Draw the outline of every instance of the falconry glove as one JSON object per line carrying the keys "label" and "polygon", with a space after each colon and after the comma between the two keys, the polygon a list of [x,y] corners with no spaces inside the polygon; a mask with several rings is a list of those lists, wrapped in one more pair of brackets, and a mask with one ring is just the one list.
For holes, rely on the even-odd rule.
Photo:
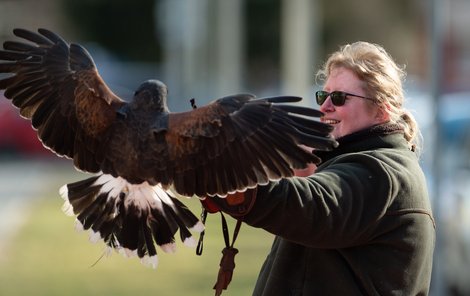
{"label": "falconry glove", "polygon": [[[221,295],[222,291],[227,289],[230,282],[231,282],[235,265],[235,255],[239,252],[234,246],[234,244],[239,232],[243,218],[251,209],[256,199],[257,188],[249,189],[243,192],[237,192],[233,194],[228,194],[225,198],[215,197],[206,197],[200,201],[203,207],[203,216],[202,220],[205,222],[206,213],[215,213],[220,212],[221,214],[223,235],[224,235],[225,247],[222,251],[222,256],[216,282],[213,288],[216,296]],[[232,241],[230,243],[228,226],[225,218],[222,212],[229,214],[237,220],[233,235]],[[204,231],[201,234],[196,253],[199,255],[202,254]]]}
{"label": "falconry glove", "polygon": [[241,218],[249,212],[253,206],[256,199],[257,187],[252,189],[248,189],[243,192],[237,192],[232,194],[228,194],[226,198],[214,197],[206,197],[203,199],[201,199],[201,203],[206,210],[210,213],[215,213],[221,211],[228,214],[233,217],[237,219]]}

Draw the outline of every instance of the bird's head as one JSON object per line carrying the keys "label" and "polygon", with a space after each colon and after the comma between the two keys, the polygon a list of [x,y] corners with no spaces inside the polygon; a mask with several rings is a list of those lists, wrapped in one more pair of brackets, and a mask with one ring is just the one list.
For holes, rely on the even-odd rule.
{"label": "bird's head", "polygon": [[134,97],[131,103],[131,107],[141,109],[158,111],[163,112],[168,112],[167,101],[167,89],[166,85],[162,82],[157,80],[147,80],[141,84],[135,92]]}

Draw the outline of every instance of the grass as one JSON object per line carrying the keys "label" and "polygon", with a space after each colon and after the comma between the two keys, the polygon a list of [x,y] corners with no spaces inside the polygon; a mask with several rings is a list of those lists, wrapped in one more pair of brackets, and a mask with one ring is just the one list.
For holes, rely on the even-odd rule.
{"label": "grass", "polygon": [[[188,248],[178,241],[178,251],[174,254],[159,253],[159,266],[155,270],[142,265],[137,258],[126,258],[115,252],[109,257],[102,258],[96,265],[92,266],[101,256],[105,248],[103,243],[90,244],[86,233],[74,231],[74,219],[65,215],[61,210],[62,201],[54,191],[39,199],[33,200],[30,206],[30,214],[25,224],[9,243],[4,253],[0,255],[0,295],[50,295],[146,295],[213,295],[213,285],[216,279],[222,250],[224,246],[219,215],[208,215],[203,256],[197,256],[194,249]],[[232,281],[228,289],[222,295],[251,295],[260,267],[269,250],[273,237],[262,230],[252,228],[244,224],[235,245],[240,251],[235,259],[236,267]],[[187,203],[195,213],[199,213],[200,209],[197,200],[191,200]],[[231,234],[234,226],[233,219],[229,218]]]}

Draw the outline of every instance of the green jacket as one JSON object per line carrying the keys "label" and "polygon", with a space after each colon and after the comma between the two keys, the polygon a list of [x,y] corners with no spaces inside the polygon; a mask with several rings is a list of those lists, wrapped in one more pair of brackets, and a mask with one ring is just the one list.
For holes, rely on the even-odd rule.
{"label": "green jacket", "polygon": [[429,291],[435,235],[435,227],[424,176],[415,153],[409,149],[401,130],[394,125],[381,125],[339,139],[340,146],[332,152],[316,153],[324,160],[315,173],[307,178],[290,178],[259,187],[254,205],[243,219],[247,224],[262,228],[276,235],[272,248],[261,270],[253,295],[275,296],[298,295],[427,295]]}

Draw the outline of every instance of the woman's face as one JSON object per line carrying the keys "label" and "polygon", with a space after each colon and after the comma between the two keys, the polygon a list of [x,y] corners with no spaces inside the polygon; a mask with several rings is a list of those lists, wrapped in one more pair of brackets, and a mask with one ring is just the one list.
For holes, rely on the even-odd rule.
{"label": "woman's face", "polygon": [[[344,105],[340,106],[333,105],[330,95],[321,106],[320,109],[324,114],[320,121],[333,125],[334,129],[331,135],[336,139],[368,127],[387,121],[389,117],[385,112],[382,112],[376,104],[371,104],[369,100],[352,96],[347,96]],[[361,96],[368,97],[361,86],[364,83],[350,70],[343,67],[333,68],[324,86],[324,90],[328,92],[341,91]]]}

